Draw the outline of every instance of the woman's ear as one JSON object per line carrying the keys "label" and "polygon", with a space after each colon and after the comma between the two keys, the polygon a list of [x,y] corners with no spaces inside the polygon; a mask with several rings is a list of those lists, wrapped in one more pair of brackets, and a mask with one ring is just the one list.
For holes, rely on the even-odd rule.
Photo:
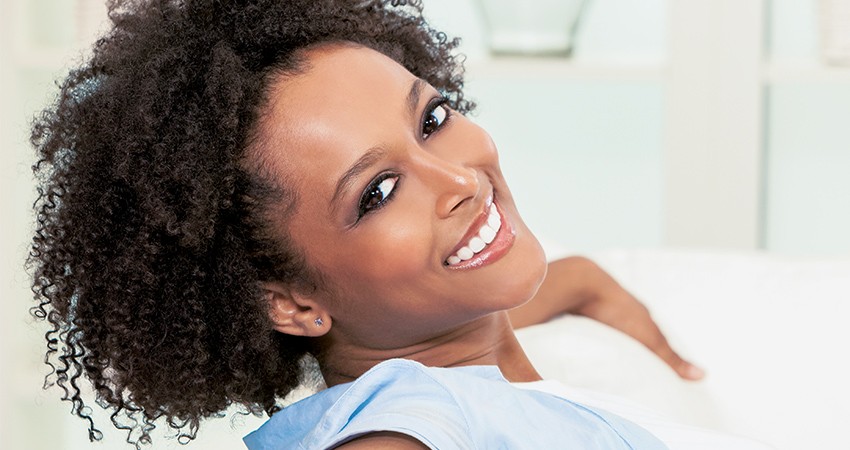
{"label": "woman's ear", "polygon": [[322,306],[311,297],[303,295],[293,288],[289,286],[274,282],[263,282],[264,296],[269,304],[269,312],[274,328],[281,333],[299,336],[316,337],[324,335],[330,330],[332,323],[330,315]]}

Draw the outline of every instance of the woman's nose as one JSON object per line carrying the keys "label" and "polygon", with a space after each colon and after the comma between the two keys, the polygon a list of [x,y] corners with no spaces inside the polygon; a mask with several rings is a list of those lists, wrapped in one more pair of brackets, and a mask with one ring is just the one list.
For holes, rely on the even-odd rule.
{"label": "woman's nose", "polygon": [[470,167],[450,163],[440,164],[438,176],[434,180],[437,197],[436,212],[439,218],[444,218],[449,217],[462,205],[468,200],[473,199],[479,195],[481,185],[478,176],[478,171]]}

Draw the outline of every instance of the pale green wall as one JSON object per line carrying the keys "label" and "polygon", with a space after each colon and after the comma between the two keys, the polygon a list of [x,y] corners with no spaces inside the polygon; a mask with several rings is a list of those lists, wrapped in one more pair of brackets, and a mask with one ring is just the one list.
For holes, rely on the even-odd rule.
{"label": "pale green wall", "polygon": [[766,50],[770,56],[779,60],[809,61],[813,62],[817,60],[818,46],[818,16],[818,0],[774,0],[769,2],[768,42]]}
{"label": "pale green wall", "polygon": [[[850,83],[809,80],[779,81],[767,89],[765,165],[765,244],[768,249],[782,253],[801,254],[850,255],[850,143]],[[777,64],[815,64],[819,62],[818,1],[773,0],[768,55]]]}
{"label": "pale green wall", "polygon": [[785,253],[802,254],[850,255],[850,84],[782,83],[771,88],[768,101],[769,126],[766,166],[766,247],[772,250]]}

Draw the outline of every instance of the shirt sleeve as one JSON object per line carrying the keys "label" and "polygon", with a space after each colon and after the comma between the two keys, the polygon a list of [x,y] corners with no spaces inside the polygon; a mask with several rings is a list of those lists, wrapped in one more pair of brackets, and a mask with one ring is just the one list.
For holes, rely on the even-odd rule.
{"label": "shirt sleeve", "polygon": [[364,375],[349,388],[326,413],[323,418],[305,439],[305,449],[330,448],[372,432],[387,431],[400,433],[413,437],[432,449],[475,449],[467,420],[451,392],[427,373],[402,362],[397,365],[383,363],[382,370]]}

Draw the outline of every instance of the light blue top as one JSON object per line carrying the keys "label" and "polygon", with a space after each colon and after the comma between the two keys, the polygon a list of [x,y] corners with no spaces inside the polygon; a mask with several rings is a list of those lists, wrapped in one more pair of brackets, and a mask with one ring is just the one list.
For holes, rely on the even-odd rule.
{"label": "light blue top", "polygon": [[414,437],[432,449],[629,449],[654,450],[668,449],[664,444],[644,429],[618,416],[578,404],[554,395],[512,386],[495,366],[475,366],[452,368],[431,368],[410,360],[393,359],[379,364],[353,382],[329,388],[285,408],[243,439],[250,450],[328,449],[363,434],[378,431],[393,431]]}

